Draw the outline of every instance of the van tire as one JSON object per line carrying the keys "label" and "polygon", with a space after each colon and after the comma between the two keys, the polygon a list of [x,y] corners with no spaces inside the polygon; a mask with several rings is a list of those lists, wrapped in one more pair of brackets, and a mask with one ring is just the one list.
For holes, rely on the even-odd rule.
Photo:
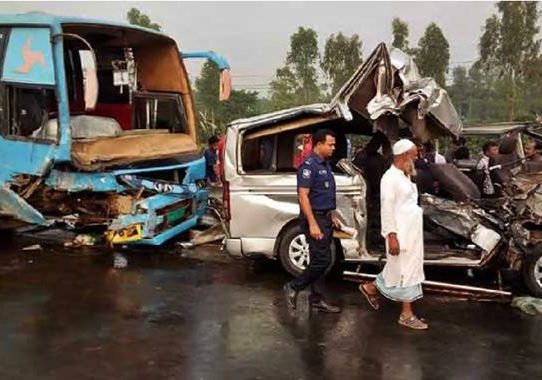
{"label": "van tire", "polygon": [[[291,244],[306,242],[305,236],[298,223],[292,223],[284,232],[280,241],[278,253],[281,264],[286,271],[293,276],[297,276],[302,273],[303,269],[293,261],[290,251],[291,248],[295,249]],[[306,255],[306,265],[308,265],[308,242],[306,246],[306,252],[304,248],[300,254],[304,256],[303,260]]]}
{"label": "van tire", "polygon": [[[278,250],[278,255],[283,268],[290,274],[295,277],[301,274],[309,263],[309,254],[308,243],[302,230],[298,223],[294,223],[286,228],[281,238]],[[305,265],[301,266],[293,261],[291,251],[292,243],[297,243],[303,245],[303,248],[301,254],[304,256],[302,260]],[[330,271],[337,263],[336,259],[337,253],[336,242],[333,240],[331,244],[331,260],[332,264],[328,271]]]}
{"label": "van tire", "polygon": [[526,256],[526,258],[523,264],[523,281],[529,292],[533,296],[538,297],[542,297],[542,245],[538,245],[532,253]]}

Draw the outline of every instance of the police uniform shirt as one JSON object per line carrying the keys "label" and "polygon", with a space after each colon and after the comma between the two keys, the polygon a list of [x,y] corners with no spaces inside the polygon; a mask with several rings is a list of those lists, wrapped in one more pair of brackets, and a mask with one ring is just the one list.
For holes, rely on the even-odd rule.
{"label": "police uniform shirt", "polygon": [[308,158],[303,161],[297,172],[297,187],[310,188],[309,199],[311,206],[314,211],[327,211],[336,209],[336,188],[334,176],[330,165],[328,161],[324,160],[313,152]]}

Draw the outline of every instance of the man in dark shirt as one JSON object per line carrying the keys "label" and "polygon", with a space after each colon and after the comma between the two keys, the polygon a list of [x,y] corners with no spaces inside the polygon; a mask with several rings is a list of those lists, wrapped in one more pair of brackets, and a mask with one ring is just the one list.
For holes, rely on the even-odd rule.
{"label": "man in dark shirt", "polygon": [[218,181],[218,148],[219,140],[217,136],[211,136],[208,140],[208,149],[205,150],[204,155],[206,163],[206,177],[207,181],[215,185]]}
{"label": "man in dark shirt", "polygon": [[379,149],[382,147],[383,154],[389,142],[387,136],[381,132],[377,132],[360,152],[359,151],[351,162],[357,167],[363,171],[364,177],[367,183],[368,197],[372,202],[379,202],[380,196],[380,181],[383,175],[389,167],[391,163],[383,155],[379,153]]}
{"label": "man in dark shirt", "polygon": [[310,261],[308,266],[301,275],[284,286],[287,302],[291,308],[295,309],[298,292],[310,286],[311,292],[309,303],[311,308],[325,312],[336,313],[340,312],[340,308],[329,304],[324,301],[322,295],[316,288],[317,281],[323,281],[327,273],[333,264],[331,246],[333,235],[333,225],[338,226],[338,221],[331,215],[336,207],[336,193],[335,180],[329,160],[335,149],[335,134],[328,130],[319,130],[312,136],[313,152],[299,167],[297,177],[298,198],[301,210],[300,217],[300,222],[302,229],[306,236],[309,246]]}
{"label": "man in dark shirt", "polygon": [[452,145],[450,150],[445,154],[446,162],[451,163],[457,159],[467,159],[471,156],[469,150],[466,146],[466,138],[462,137],[452,139]]}
{"label": "man in dark shirt", "polygon": [[436,190],[435,181],[431,173],[430,165],[435,163],[435,157],[434,152],[428,152],[427,147],[431,150],[431,145],[422,144],[421,142],[415,141],[418,151],[418,155],[414,163],[416,171],[416,183],[419,195],[426,193],[431,194],[435,194]]}

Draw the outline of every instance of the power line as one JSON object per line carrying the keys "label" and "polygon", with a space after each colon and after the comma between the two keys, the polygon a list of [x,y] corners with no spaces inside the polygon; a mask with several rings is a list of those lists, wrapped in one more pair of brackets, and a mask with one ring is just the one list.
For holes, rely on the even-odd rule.
{"label": "power line", "polygon": [[230,75],[233,77],[237,77],[241,78],[246,77],[266,77],[264,78],[274,77],[274,75],[272,74],[234,74]]}
{"label": "power line", "polygon": [[267,85],[235,85],[234,83],[233,88],[271,88],[271,86]]}
{"label": "power line", "polygon": [[450,65],[463,64],[468,63],[472,63],[477,61],[475,59],[471,59],[471,60],[458,61],[450,62]]}

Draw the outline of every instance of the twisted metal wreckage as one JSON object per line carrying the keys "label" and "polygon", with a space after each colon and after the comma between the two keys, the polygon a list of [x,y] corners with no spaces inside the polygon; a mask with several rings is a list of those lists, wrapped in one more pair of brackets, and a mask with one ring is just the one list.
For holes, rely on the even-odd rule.
{"label": "twisted metal wreckage", "polygon": [[[383,248],[369,246],[371,238],[380,234],[371,229],[371,218],[375,219],[374,201],[367,198],[367,188],[372,174],[354,166],[346,157],[346,145],[341,142],[341,134],[354,133],[372,136],[380,130],[390,143],[405,135],[425,141],[445,136],[459,136],[463,131],[462,123],[447,93],[432,78],[421,78],[411,57],[396,49],[388,50],[385,44],[380,44],[329,103],[302,106],[232,122],[227,131],[225,160],[225,207],[228,220],[227,227],[226,250],[237,256],[263,255],[272,258],[279,258],[288,271],[296,274],[308,261],[308,249],[292,249],[304,243],[295,226],[299,211],[295,196],[294,168],[291,163],[291,142],[298,134],[307,133],[321,127],[332,128],[338,132],[339,175],[337,175],[337,215],[355,233],[335,239],[341,248],[346,262],[379,264]],[[429,236],[425,264],[485,269],[496,268],[498,272],[523,270],[527,285],[532,293],[542,295],[542,262],[540,254],[540,178],[522,169],[523,160],[516,160],[512,166],[506,161],[493,167],[495,174],[506,175],[508,180],[500,182],[501,196],[497,199],[482,199],[473,181],[454,165],[443,165],[446,185],[452,190],[447,197],[425,194],[420,197]],[[243,159],[257,154],[257,142],[267,138],[276,138],[267,142],[274,155],[268,168],[256,172],[253,160]],[[265,223],[255,223],[246,210],[261,216]],[[499,290],[488,292],[499,296],[508,294]],[[524,125],[516,128],[526,130],[537,125]],[[456,190],[471,189],[466,194]]]}
{"label": "twisted metal wreckage", "polygon": [[228,63],[215,52],[180,52],[174,40],[158,32],[135,26],[82,18],[61,17],[40,13],[14,15],[0,15],[0,150],[2,157],[0,168],[0,217],[2,230],[28,224],[46,227],[96,227],[105,232],[110,243],[159,245],[196,225],[206,210],[208,195],[205,185],[205,163],[200,154],[196,129],[195,106],[184,62],[187,58],[204,58],[214,60],[221,69],[220,100],[228,99],[231,88]]}

